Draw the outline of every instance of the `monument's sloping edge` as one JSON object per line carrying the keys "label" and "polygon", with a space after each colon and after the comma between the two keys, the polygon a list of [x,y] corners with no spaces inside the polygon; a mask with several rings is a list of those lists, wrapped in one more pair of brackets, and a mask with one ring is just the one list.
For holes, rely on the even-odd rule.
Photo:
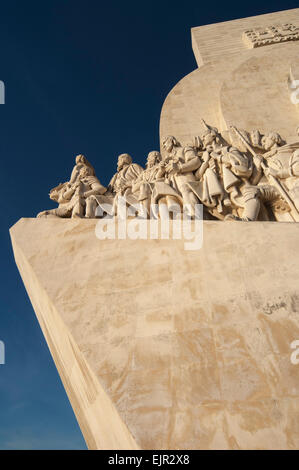
{"label": "monument's sloping edge", "polygon": [[89,449],[135,449],[139,448],[131,434],[119,415],[113,404],[83,357],[76,343],[44,289],[41,285],[30,264],[19,246],[15,228],[25,219],[20,219],[10,230],[10,234],[16,263],[47,343],[64,386]]}
{"label": "monument's sloping edge", "polygon": [[194,251],[184,250],[182,240],[142,240],[120,239],[100,240],[95,234],[96,220],[92,219],[22,219],[11,230],[16,260],[43,331],[86,440],[90,448],[132,449],[135,443],[142,449],[298,449],[299,385],[295,345],[299,337],[298,252],[299,223],[203,221],[204,236],[202,248]]}

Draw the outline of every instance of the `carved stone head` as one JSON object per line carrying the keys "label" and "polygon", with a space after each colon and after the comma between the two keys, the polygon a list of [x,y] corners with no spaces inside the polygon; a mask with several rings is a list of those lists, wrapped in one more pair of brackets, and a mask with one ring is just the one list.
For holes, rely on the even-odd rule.
{"label": "carved stone head", "polygon": [[147,159],[146,167],[149,168],[153,167],[154,166],[161,161],[161,157],[162,159],[160,152],[156,151],[153,151],[149,152]]}
{"label": "carved stone head", "polygon": [[281,137],[278,133],[272,132],[271,132],[262,137],[262,144],[263,148],[267,151],[271,150],[274,146],[277,146],[282,145],[283,141]]}
{"label": "carved stone head", "polygon": [[162,143],[162,147],[170,154],[174,147],[180,147],[180,144],[174,136],[167,136],[167,137],[163,139]]}
{"label": "carved stone head", "polygon": [[50,190],[49,195],[50,199],[57,202],[58,200],[59,195],[61,191],[67,187],[67,184],[65,183],[60,183],[59,185]]}
{"label": "carved stone head", "polygon": [[132,157],[128,154],[124,153],[126,154],[123,154],[119,155],[118,160],[117,166],[117,170],[119,171],[126,166],[132,164]]}
{"label": "carved stone head", "polygon": [[215,128],[210,128],[204,132],[201,136],[201,139],[203,143],[204,148],[208,148],[206,147],[216,142],[218,142],[219,138],[218,130]]}
{"label": "carved stone head", "polygon": [[77,155],[75,160],[76,162],[76,164],[86,164],[87,160],[84,155],[80,154],[78,155]]}
{"label": "carved stone head", "polygon": [[91,170],[91,174],[94,175],[95,175],[95,171],[93,167],[84,155],[80,154],[78,156],[77,154],[75,161],[76,163],[79,167],[83,165],[89,167]]}

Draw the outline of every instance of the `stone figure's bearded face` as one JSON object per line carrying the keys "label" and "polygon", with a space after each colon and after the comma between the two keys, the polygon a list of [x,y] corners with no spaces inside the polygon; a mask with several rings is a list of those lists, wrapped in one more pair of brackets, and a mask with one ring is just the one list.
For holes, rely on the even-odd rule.
{"label": "stone figure's bearded face", "polygon": [[267,134],[268,135],[263,136],[262,140],[262,144],[263,148],[267,151],[271,150],[273,146],[277,143],[277,140],[275,139],[275,135],[271,133]]}
{"label": "stone figure's bearded face", "polygon": [[174,146],[174,140],[172,136],[168,136],[163,142],[162,144],[164,149],[169,153],[171,152]]}
{"label": "stone figure's bearded face", "polygon": [[57,202],[58,198],[58,192],[54,189],[55,190],[51,190],[49,194],[50,199]]}
{"label": "stone figure's bearded face", "polygon": [[60,184],[54,188],[50,190],[49,195],[50,199],[56,202],[58,202],[58,200],[60,192],[64,190],[65,189],[67,189],[67,185],[64,183],[62,183]]}
{"label": "stone figure's bearded face", "polygon": [[275,144],[275,142],[273,138],[270,137],[272,136],[265,136],[263,140],[263,146],[266,151],[270,150]]}
{"label": "stone figure's bearded face", "polygon": [[148,153],[147,163],[147,167],[150,168],[154,166],[156,164],[161,161],[161,156],[159,152],[155,151]]}
{"label": "stone figure's bearded face", "polygon": [[119,171],[126,166],[131,164],[132,163],[132,159],[130,155],[128,154],[122,154],[118,157],[117,170]]}
{"label": "stone figure's bearded face", "polygon": [[217,138],[217,133],[213,130],[211,130],[203,134],[202,139],[204,147],[206,147],[210,145],[214,142],[215,142]]}
{"label": "stone figure's bearded face", "polygon": [[274,132],[270,132],[269,134],[265,135],[262,139],[262,144],[263,148],[267,151],[272,149],[275,145],[280,146],[284,144],[283,140],[279,134]]}

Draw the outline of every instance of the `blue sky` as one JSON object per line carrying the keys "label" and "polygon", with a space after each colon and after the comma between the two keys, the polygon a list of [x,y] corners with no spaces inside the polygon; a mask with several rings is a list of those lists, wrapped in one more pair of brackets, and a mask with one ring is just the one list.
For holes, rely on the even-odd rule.
{"label": "blue sky", "polygon": [[0,24],[0,80],[4,81],[6,89],[6,104],[0,106],[1,136],[0,140],[1,170],[1,268],[0,291],[1,296],[0,337],[6,348],[6,365],[0,365],[0,449],[86,449],[84,441],[14,262],[8,230],[20,217],[34,217],[39,211],[56,206],[48,199],[49,189],[68,178],[76,155],[83,152],[93,164],[102,183],[106,185],[115,170],[117,154],[129,152],[137,163],[143,164],[148,151],[158,149],[159,135],[159,116],[164,99],[173,86],[183,77],[196,68],[191,46],[190,27],[297,7],[297,1],[204,2],[194,1],[114,1],[108,2],[71,0],[17,1],[1,3]]}

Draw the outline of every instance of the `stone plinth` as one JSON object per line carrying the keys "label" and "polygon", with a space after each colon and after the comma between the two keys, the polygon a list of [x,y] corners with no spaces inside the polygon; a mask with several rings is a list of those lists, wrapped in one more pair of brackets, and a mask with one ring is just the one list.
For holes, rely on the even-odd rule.
{"label": "stone plinth", "polygon": [[184,251],[182,240],[98,240],[95,235],[96,220],[60,219],[21,219],[10,231],[16,261],[39,322],[89,448],[96,449],[291,449],[299,448],[299,366],[291,362],[291,343],[299,338],[299,224],[268,222],[230,222],[204,221],[204,245],[199,251]]}

